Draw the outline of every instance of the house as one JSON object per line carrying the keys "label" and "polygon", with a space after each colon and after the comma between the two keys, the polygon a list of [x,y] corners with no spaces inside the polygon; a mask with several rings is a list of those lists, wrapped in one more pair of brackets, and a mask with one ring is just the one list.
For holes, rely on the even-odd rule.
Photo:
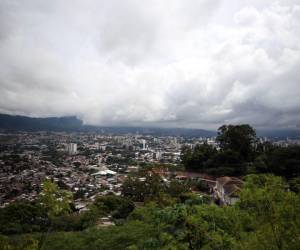
{"label": "house", "polygon": [[219,200],[221,205],[233,205],[239,198],[239,193],[243,184],[243,181],[238,178],[234,177],[223,176],[225,177],[216,178],[216,184],[214,188],[214,195],[217,200]]}
{"label": "house", "polygon": [[91,175],[96,177],[99,176],[112,176],[117,174],[117,173],[113,171],[106,169],[108,170],[102,170],[101,172],[101,170],[95,173],[91,174]]}
{"label": "house", "polygon": [[111,220],[111,216],[107,216],[109,217],[103,217],[99,219],[96,223],[96,225],[98,228],[102,227],[106,227],[113,226],[116,224]]}
{"label": "house", "polygon": [[186,172],[181,171],[177,171],[175,175],[175,179],[183,181],[188,180],[192,180],[200,182],[204,185],[206,185],[209,190],[210,190],[209,192],[211,193],[216,183],[216,181],[213,177],[206,174],[194,172],[184,171]]}

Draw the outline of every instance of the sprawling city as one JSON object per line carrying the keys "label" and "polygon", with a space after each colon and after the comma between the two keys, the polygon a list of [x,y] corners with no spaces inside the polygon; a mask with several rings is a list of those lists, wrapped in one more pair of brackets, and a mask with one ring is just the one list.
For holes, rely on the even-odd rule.
{"label": "sprawling city", "polygon": [[[180,162],[180,150],[182,143],[193,147],[197,143],[201,143],[206,140],[201,138],[186,140],[182,138],[170,137],[164,137],[142,136],[137,134],[121,135],[108,135],[88,133],[64,133],[39,132],[35,133],[23,133],[1,134],[1,159],[0,163],[1,169],[0,181],[1,199],[1,205],[4,206],[19,199],[35,200],[41,189],[41,183],[46,179],[50,179],[72,192],[78,201],[89,202],[93,201],[97,195],[104,195],[108,193],[112,193],[119,196],[122,184],[130,172],[136,172],[144,166],[151,165],[166,165],[173,169],[179,166]],[[215,141],[209,141],[211,144]]]}
{"label": "sprawling city", "polygon": [[[128,176],[148,167],[152,167],[162,175],[164,181],[169,182],[171,177],[178,180],[192,178],[201,180],[212,188],[216,180],[213,176],[197,174],[184,169],[181,160],[182,148],[187,147],[193,149],[196,145],[207,144],[219,150],[219,146],[214,137],[210,138],[188,138],[167,136],[162,138],[149,135],[130,134],[120,135],[93,133],[37,132],[20,132],[0,134],[0,145],[1,149],[0,158],[0,206],[4,207],[9,204],[18,200],[24,200],[35,201],[42,188],[41,184],[45,180],[50,180],[73,193],[75,205],[79,210],[84,209],[99,196],[108,194],[121,195],[122,184]],[[300,139],[288,139],[286,140],[273,140],[271,144],[286,147],[293,145],[300,145]],[[265,138],[260,138],[261,142],[272,141]],[[212,198],[214,193],[210,192]]]}

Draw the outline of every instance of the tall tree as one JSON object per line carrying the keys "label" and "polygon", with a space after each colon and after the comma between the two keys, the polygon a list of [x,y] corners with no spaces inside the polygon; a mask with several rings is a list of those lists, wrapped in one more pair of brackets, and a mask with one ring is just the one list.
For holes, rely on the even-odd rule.
{"label": "tall tree", "polygon": [[300,211],[300,196],[288,191],[288,185],[281,177],[277,177],[270,175],[248,175],[240,195],[240,201],[236,204],[239,209],[251,216],[252,220],[246,223],[250,230],[243,242],[243,249],[299,249],[300,245],[300,240],[299,236],[300,228],[300,219],[299,215]]}
{"label": "tall tree", "polygon": [[40,200],[43,205],[47,210],[50,217],[62,215],[70,212],[71,210],[70,203],[71,205],[72,199],[72,193],[68,191],[64,190],[60,190],[57,184],[49,180],[48,180],[43,183],[43,189],[40,195]]}
{"label": "tall tree", "polygon": [[190,148],[184,147],[182,150],[181,159],[182,157],[182,162],[186,169],[190,170],[201,171],[205,170],[207,168],[211,166],[208,166],[217,154],[217,150],[212,146],[206,143],[202,143],[204,144],[200,144],[196,145],[194,149],[192,151]]}
{"label": "tall tree", "polygon": [[243,160],[244,160],[248,161],[252,159],[254,151],[254,144],[256,143],[257,139],[255,130],[249,125],[247,124],[244,124],[240,125],[225,125],[221,126],[218,130],[218,135],[216,139],[217,139],[222,150],[229,150],[234,151],[239,153]]}

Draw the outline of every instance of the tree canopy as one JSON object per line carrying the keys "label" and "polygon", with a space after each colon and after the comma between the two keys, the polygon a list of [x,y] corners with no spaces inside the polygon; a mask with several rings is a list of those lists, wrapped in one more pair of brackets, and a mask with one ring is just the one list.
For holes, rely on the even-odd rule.
{"label": "tree canopy", "polygon": [[232,176],[242,176],[253,173],[270,173],[287,178],[288,180],[300,177],[300,145],[293,145],[286,147],[275,146],[269,142],[265,142],[261,143],[256,136],[255,130],[249,125],[223,125],[218,130],[218,136],[215,138],[218,143],[218,150],[213,146],[206,143],[197,145],[192,149],[189,147],[183,147],[181,156],[184,167],[188,170],[196,171],[206,173],[217,176],[227,175]]}
{"label": "tree canopy", "polygon": [[216,139],[219,144],[220,148],[225,151],[228,150],[239,153],[240,157],[244,160],[248,161],[252,159],[253,156],[254,146],[257,140],[255,131],[250,125],[246,124],[240,125],[225,125],[221,126],[218,130],[218,135]]}

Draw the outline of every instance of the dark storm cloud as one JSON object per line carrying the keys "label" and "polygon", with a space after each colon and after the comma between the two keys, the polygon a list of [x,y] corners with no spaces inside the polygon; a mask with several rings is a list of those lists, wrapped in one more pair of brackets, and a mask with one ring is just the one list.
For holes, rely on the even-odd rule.
{"label": "dark storm cloud", "polygon": [[76,1],[1,0],[0,7],[0,112],[38,116],[61,115],[77,115],[87,123],[98,124],[154,125],[214,128],[223,123],[235,123],[246,122],[256,126],[267,127],[294,127],[300,125],[300,87],[299,83],[300,49],[300,4],[296,1],[231,1],[189,0],[191,1],[169,0],[164,1],[154,0],[148,1],[126,0],[98,1],[94,0]]}

